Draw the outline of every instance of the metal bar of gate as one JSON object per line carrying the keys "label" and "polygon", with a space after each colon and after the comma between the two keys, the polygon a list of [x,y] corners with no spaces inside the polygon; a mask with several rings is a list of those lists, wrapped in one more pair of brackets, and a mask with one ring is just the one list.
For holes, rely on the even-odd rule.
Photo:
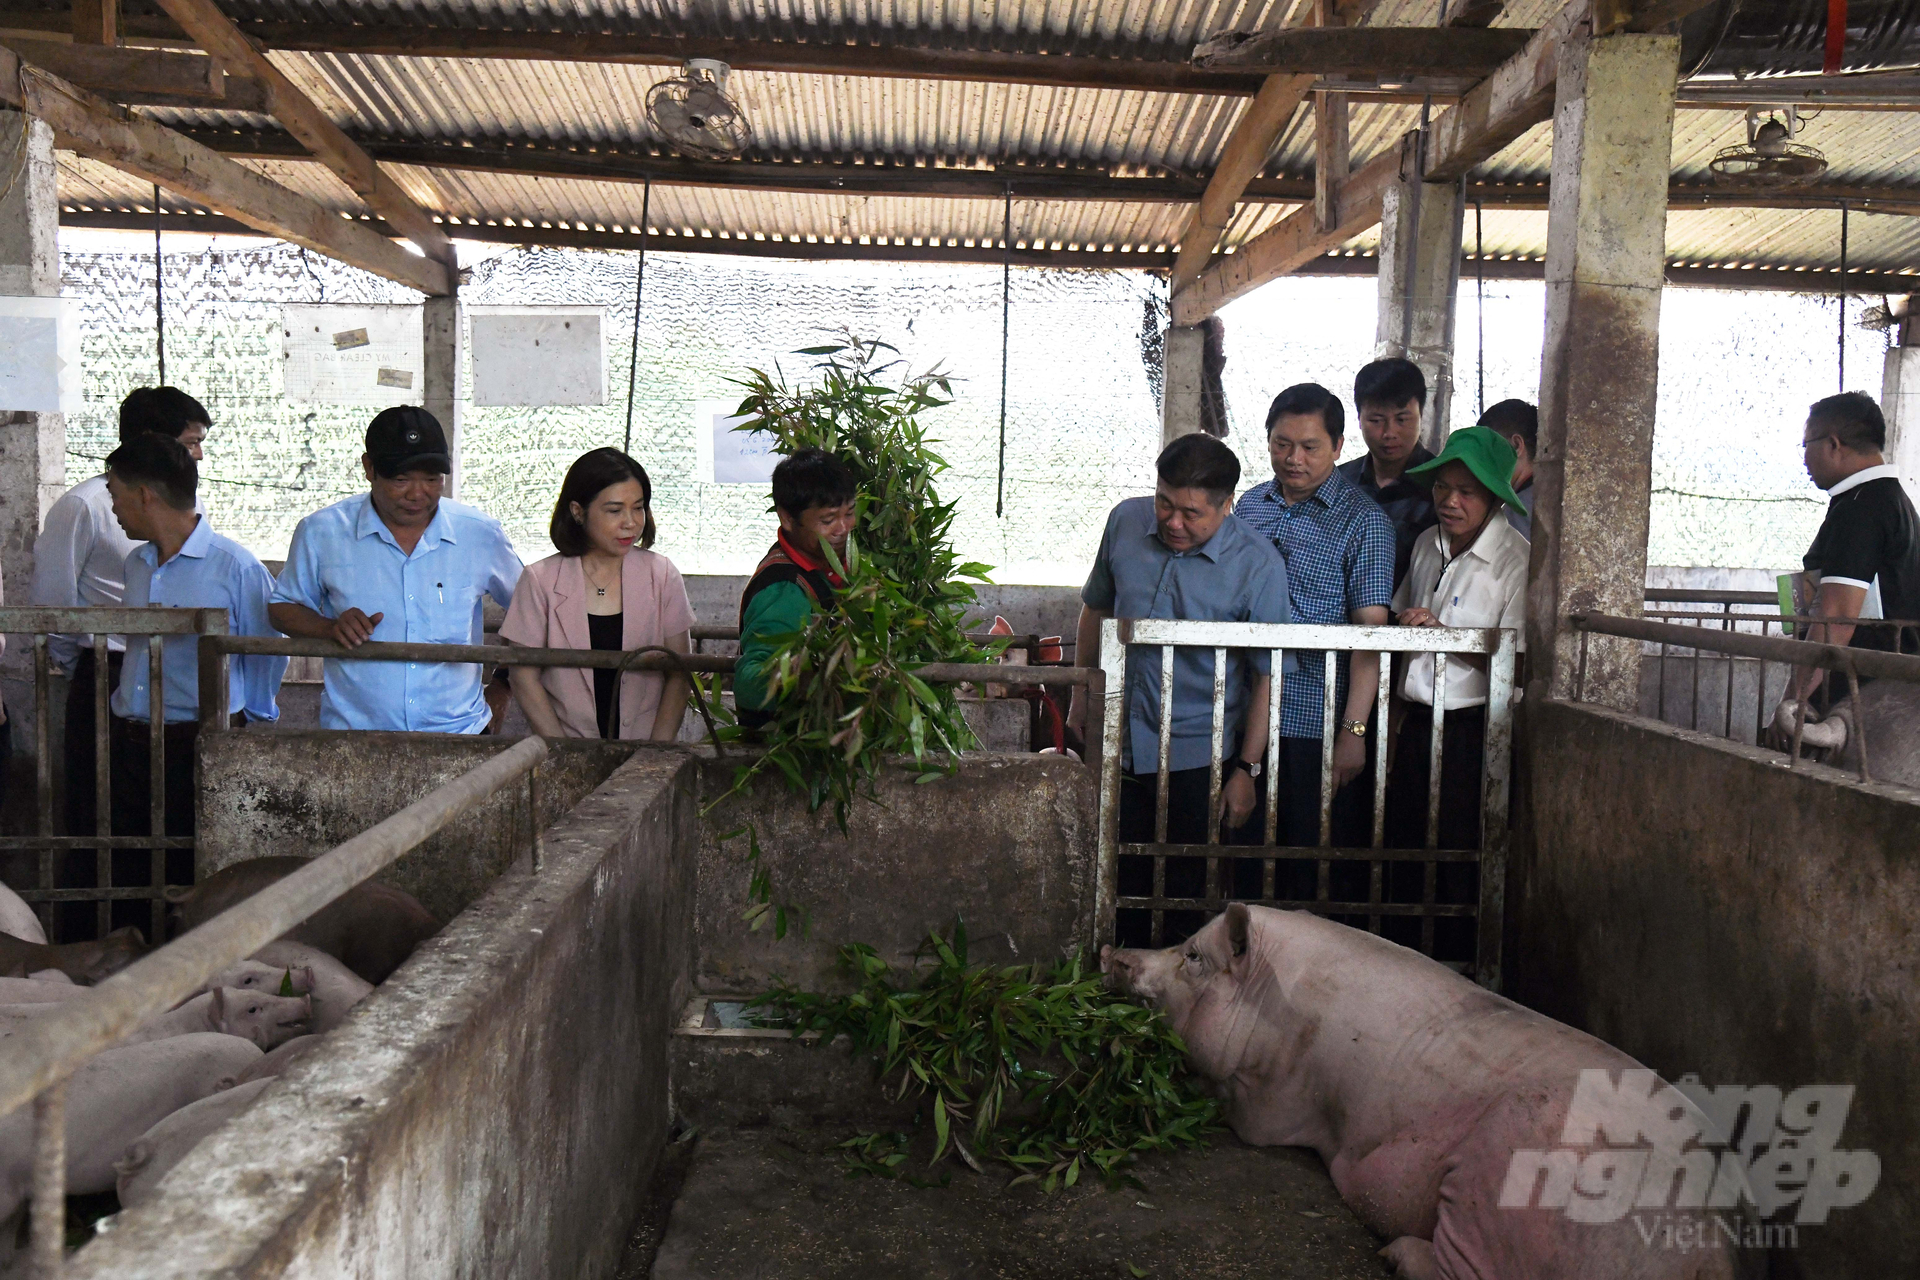
{"label": "metal bar of gate", "polygon": [[1319,829],[1318,843],[1322,846],[1332,845],[1331,811],[1334,793],[1333,760],[1337,688],[1337,664],[1335,651],[1321,652],[1323,667],[1323,716],[1321,746],[1321,764],[1319,790]]}
{"label": "metal bar of gate", "polygon": [[1482,846],[1479,870],[1479,922],[1474,979],[1491,990],[1499,990],[1503,980],[1503,930],[1507,860],[1510,845],[1509,808],[1516,639],[1512,631],[1502,631],[1490,661],[1484,760]]}
{"label": "metal bar of gate", "polygon": [[[111,834],[112,797],[110,723],[110,644],[107,634],[95,632],[94,637],[93,693],[95,798],[94,811],[94,836]],[[96,845],[95,864],[95,886],[102,891],[112,888],[112,844]],[[96,909],[97,934],[104,938],[111,930],[112,900],[102,897]]]}
{"label": "metal bar of gate", "polygon": [[[163,839],[168,835],[166,823],[165,696],[163,676],[163,638],[151,635],[148,639],[149,751],[149,835]],[[150,854],[150,884],[157,886],[165,886],[167,851],[155,845]],[[151,905],[151,935],[157,942],[164,937],[165,901],[157,895]]]}
{"label": "metal bar of gate", "polygon": [[[1176,648],[1173,644],[1162,646],[1161,686],[1159,704],[1159,727],[1156,790],[1155,843],[1166,843],[1170,792],[1170,754],[1174,713],[1173,704],[1174,676]],[[1160,868],[1156,863],[1156,875]]]}
{"label": "metal bar of gate", "polygon": [[1101,624],[1100,667],[1105,677],[1102,705],[1102,743],[1095,904],[1091,953],[1096,955],[1101,945],[1115,938],[1117,886],[1116,882],[1124,716],[1126,696],[1126,644],[1121,621],[1108,618]]}

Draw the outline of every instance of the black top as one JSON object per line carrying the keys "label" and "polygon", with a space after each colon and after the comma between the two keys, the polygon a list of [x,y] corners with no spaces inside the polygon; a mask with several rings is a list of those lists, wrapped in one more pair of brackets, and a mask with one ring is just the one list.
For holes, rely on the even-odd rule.
{"label": "black top", "polygon": [[[1870,588],[1877,578],[1883,617],[1900,620],[1920,620],[1920,521],[1897,476],[1879,475],[1832,497],[1827,515],[1803,562],[1805,569],[1819,572],[1822,582],[1836,582]],[[1902,628],[1898,645],[1892,627],[1861,626],[1855,630],[1850,645],[1868,650],[1920,652],[1920,637],[1915,628]]]}
{"label": "black top", "polygon": [[[1408,571],[1414,542],[1422,532],[1438,523],[1429,488],[1404,474],[1383,486],[1375,482],[1371,453],[1339,466],[1339,470],[1381,507],[1394,527],[1396,540],[1394,584],[1396,590]],[[1432,460],[1435,455],[1417,442],[1407,460],[1406,467],[1411,468]]]}
{"label": "black top", "polygon": [[[610,669],[596,669],[593,673],[597,724],[602,739],[614,739],[619,734],[617,691],[619,673]],[[595,650],[618,650],[622,648],[624,614],[596,615],[589,614],[588,619],[591,648]]]}

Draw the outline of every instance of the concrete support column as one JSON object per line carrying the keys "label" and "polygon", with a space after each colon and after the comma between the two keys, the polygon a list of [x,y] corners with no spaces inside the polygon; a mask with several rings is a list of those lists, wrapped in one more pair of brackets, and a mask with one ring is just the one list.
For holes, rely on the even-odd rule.
{"label": "concrete support column", "polygon": [[[1453,383],[1453,334],[1459,278],[1463,206],[1458,184],[1400,181],[1386,187],[1382,209],[1375,358],[1406,357],[1421,367],[1429,386],[1428,408],[1423,421],[1423,443],[1437,454],[1448,435]],[[1411,158],[1402,168],[1412,172]]]}
{"label": "concrete support column", "polygon": [[456,292],[444,297],[425,297],[422,311],[423,337],[422,405],[442,424],[448,439],[452,470],[446,485],[446,496],[455,497],[458,493],[461,471],[460,417],[460,372],[463,338],[459,300]]}
{"label": "concrete support column", "polygon": [[[14,111],[0,110],[0,214],[0,294],[11,296],[58,296],[61,284],[57,237],[58,222],[52,129],[44,122]],[[26,604],[35,542],[46,510],[65,488],[65,424],[59,413],[0,412],[0,580],[8,604]],[[10,667],[31,661],[30,649],[18,644],[7,652]]]}
{"label": "concrete support column", "polygon": [[1202,407],[1204,383],[1205,330],[1203,326],[1176,326],[1168,328],[1163,347],[1162,413],[1163,430],[1162,447],[1180,436],[1202,430]]}
{"label": "concrete support column", "polygon": [[1907,315],[1897,325],[1898,344],[1886,351],[1881,403],[1888,430],[1886,459],[1897,467],[1910,494],[1920,493],[1920,313],[1920,294],[1907,299]]}
{"label": "concrete support column", "polygon": [[[1581,636],[1565,624],[1568,614],[1590,611],[1637,617],[1643,606],[1667,203],[1678,57],[1676,37],[1622,34],[1595,39],[1580,32],[1561,47],[1556,93],[1546,274],[1546,316],[1527,617],[1531,690],[1557,698],[1574,697],[1581,666]],[[1587,637],[1584,699],[1631,711],[1637,705],[1640,653],[1636,642]]]}

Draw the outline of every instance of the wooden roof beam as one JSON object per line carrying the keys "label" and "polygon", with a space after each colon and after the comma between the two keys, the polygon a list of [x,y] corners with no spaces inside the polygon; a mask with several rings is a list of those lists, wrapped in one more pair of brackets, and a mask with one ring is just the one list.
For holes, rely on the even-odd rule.
{"label": "wooden roof beam", "polygon": [[314,155],[338,175],[362,199],[431,258],[451,267],[456,263],[452,243],[436,223],[406,193],[232,23],[213,0],[157,0],[163,9],[208,53],[243,71],[266,88],[273,115]]}
{"label": "wooden roof beam", "polygon": [[[1228,302],[1326,252],[1377,223],[1386,186],[1414,168],[1406,151],[1419,136],[1409,133],[1400,148],[1386,150],[1342,185],[1336,222],[1329,226],[1314,218],[1312,209],[1297,211],[1206,269],[1183,289],[1176,280],[1172,308],[1176,324],[1196,325]],[[1456,179],[1552,115],[1559,44],[1588,13],[1584,0],[1574,0],[1527,40],[1527,45],[1434,122],[1426,143],[1425,179],[1438,182]]]}
{"label": "wooden roof beam", "polygon": [[73,42],[69,43],[5,36],[0,42],[28,63],[42,68],[83,89],[122,104],[176,106],[266,113],[269,108],[266,94],[258,82],[227,74],[219,61],[201,53]]}
{"label": "wooden roof beam", "polygon": [[1518,28],[1417,27],[1323,28],[1281,30],[1261,33],[1224,32],[1198,45],[1193,58],[1199,67],[1259,71],[1269,74],[1356,75],[1398,79],[1439,76],[1485,78],[1525,47],[1533,32]]}
{"label": "wooden roof beam", "polygon": [[444,294],[452,288],[451,267],[415,254],[366,227],[353,222],[176,133],[95,96],[38,67],[24,64],[13,51],[0,47],[0,101],[47,122],[55,132],[57,145],[106,163],[265,232],[427,293]]}

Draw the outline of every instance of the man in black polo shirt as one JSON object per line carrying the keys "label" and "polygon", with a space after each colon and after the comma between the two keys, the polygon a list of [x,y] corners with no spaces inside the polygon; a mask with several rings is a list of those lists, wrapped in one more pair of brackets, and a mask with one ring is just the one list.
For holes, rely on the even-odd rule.
{"label": "man in black polo shirt", "polygon": [[1340,465],[1339,471],[1382,507],[1394,528],[1396,543],[1393,581],[1396,588],[1407,572],[1415,539],[1438,522],[1427,485],[1405,478],[1406,470],[1432,460],[1434,455],[1419,443],[1427,394],[1425,377],[1417,365],[1400,357],[1371,361],[1356,374],[1354,396],[1367,456]]}
{"label": "man in black polo shirt", "polygon": [[[1803,440],[1806,467],[1814,483],[1830,495],[1829,511],[1802,564],[1817,582],[1812,614],[1828,621],[1808,627],[1808,640],[1883,651],[1920,652],[1920,638],[1915,629],[1857,624],[1863,618],[1920,619],[1920,520],[1893,467],[1884,461],[1885,423],[1879,406],[1866,394],[1851,392],[1825,398],[1811,406]],[[1846,686],[1822,688],[1829,674],[1822,668],[1797,667],[1790,701],[1813,701],[1816,711],[1847,697]],[[1775,726],[1790,737],[1794,714],[1784,702]]]}

